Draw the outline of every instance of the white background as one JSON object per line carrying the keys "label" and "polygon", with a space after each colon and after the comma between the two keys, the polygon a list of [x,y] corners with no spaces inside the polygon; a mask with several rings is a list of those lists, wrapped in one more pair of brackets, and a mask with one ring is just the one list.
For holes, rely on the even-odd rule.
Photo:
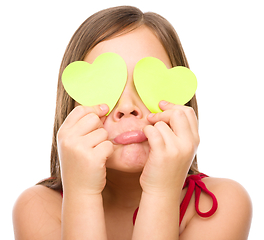
{"label": "white background", "polygon": [[170,21],[178,33],[192,70],[198,78],[198,87],[197,94],[200,117],[200,127],[201,143],[198,153],[199,170],[211,176],[229,178],[239,181],[247,190],[253,202],[254,213],[249,240],[258,239],[262,236],[263,220],[263,185],[264,111],[263,107],[264,71],[264,26],[263,2],[254,0],[248,1],[195,1],[144,1],[140,0],[82,1],[78,0],[66,1],[18,1],[6,1],[1,6],[0,23],[1,39],[0,50],[1,71],[0,86],[1,113],[0,118],[1,154],[0,239],[13,239],[12,216],[12,208],[16,199],[22,191],[49,176],[49,160],[55,105],[57,79],[60,63],[65,49],[73,33],[88,16],[104,8],[121,5],[132,5],[138,7],[143,11],[153,11],[159,13]]}

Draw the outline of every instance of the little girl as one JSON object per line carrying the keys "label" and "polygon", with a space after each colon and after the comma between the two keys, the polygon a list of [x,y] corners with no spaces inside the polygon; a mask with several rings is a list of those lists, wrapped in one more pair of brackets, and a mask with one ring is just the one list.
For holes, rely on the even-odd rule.
{"label": "little girl", "polygon": [[[145,106],[138,94],[133,81],[133,70],[138,61],[146,57],[154,57],[159,59],[169,68],[176,66],[189,66],[178,37],[172,26],[162,17],[153,13],[143,13],[137,8],[124,6],[104,10],[92,15],[80,26],[71,39],[63,57],[59,75],[55,121],[51,157],[51,177],[28,189],[19,197],[14,207],[13,216],[15,238],[19,240],[50,239],[131,240],[147,239],[156,240],[206,240],[246,240],[249,232],[252,211],[249,196],[242,186],[232,180],[213,178],[199,172],[197,168],[196,152],[199,144],[197,103],[195,96],[184,106],[177,105],[161,100],[159,106],[162,112],[154,114]],[[127,83],[114,109],[107,115],[109,108],[105,103],[94,106],[82,106],[71,98],[65,91],[61,81],[62,72],[72,61],[85,61],[91,64],[100,55],[107,52],[112,52],[122,56],[127,66]]]}

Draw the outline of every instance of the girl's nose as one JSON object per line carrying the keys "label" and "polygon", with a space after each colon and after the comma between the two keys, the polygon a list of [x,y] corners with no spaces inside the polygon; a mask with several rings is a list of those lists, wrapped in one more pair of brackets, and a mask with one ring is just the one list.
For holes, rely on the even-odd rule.
{"label": "girl's nose", "polygon": [[131,92],[132,91],[127,91],[125,90],[118,101],[116,106],[113,111],[113,117],[115,121],[118,121],[122,119],[122,118],[126,118],[133,117],[142,118],[143,114],[142,111],[139,106],[140,102],[140,100],[136,98],[138,98],[140,97],[135,95],[138,95]]}

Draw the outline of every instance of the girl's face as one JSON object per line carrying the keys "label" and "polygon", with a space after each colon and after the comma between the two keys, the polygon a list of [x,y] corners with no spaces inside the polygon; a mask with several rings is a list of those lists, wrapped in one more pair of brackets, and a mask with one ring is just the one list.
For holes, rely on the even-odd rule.
{"label": "girl's face", "polygon": [[133,80],[133,71],[137,62],[143,58],[151,56],[160,59],[168,68],[172,68],[170,60],[163,46],[151,30],[144,26],[141,26],[133,31],[100,43],[93,48],[86,56],[84,60],[91,64],[100,54],[107,52],[113,52],[119,54],[125,61],[127,66],[128,74],[127,82],[124,90],[120,98],[115,107],[107,117],[104,123],[104,127],[109,134],[108,138],[113,142],[115,151],[108,159],[106,163],[107,168],[113,169],[126,172],[141,172],[148,158],[149,152],[149,144],[142,130],[146,125],[150,124],[147,117],[150,112],[141,100],[135,88]]}

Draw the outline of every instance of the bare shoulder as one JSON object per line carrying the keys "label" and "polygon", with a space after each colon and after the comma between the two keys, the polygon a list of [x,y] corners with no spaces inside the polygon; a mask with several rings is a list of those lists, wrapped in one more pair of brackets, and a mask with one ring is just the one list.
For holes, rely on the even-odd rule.
{"label": "bare shoulder", "polygon": [[208,189],[216,195],[218,195],[222,198],[226,198],[229,202],[233,200],[230,197],[234,198],[251,202],[248,194],[244,187],[239,183],[233,180],[224,178],[218,178],[208,177],[202,179]]}
{"label": "bare shoulder", "polygon": [[234,180],[222,178],[217,178],[207,177],[209,178],[204,178],[203,181],[208,189],[215,195],[218,201],[219,207],[220,210],[226,208],[231,208],[234,210],[230,212],[232,212],[238,210],[239,212],[237,216],[245,215],[245,217],[251,217],[252,206],[250,196],[242,185]]}
{"label": "bare shoulder", "polygon": [[18,198],[14,206],[13,211],[13,220],[15,239],[21,240],[26,239],[60,239],[60,221],[62,199],[59,193],[46,187],[38,185],[39,186],[34,186],[24,191]]}
{"label": "bare shoulder", "polygon": [[[243,186],[237,182],[229,179],[208,177],[202,180],[205,184],[209,191],[213,193],[217,199],[218,204],[218,208],[215,214],[209,218],[202,218],[196,213],[191,219],[180,237],[181,240],[204,239],[212,239],[216,240],[220,239],[233,240],[245,240],[247,239],[250,227],[252,215],[252,207],[251,200],[247,192]],[[207,212],[212,207],[212,201],[210,196],[203,192],[202,193],[200,198],[199,207],[200,211]]]}

